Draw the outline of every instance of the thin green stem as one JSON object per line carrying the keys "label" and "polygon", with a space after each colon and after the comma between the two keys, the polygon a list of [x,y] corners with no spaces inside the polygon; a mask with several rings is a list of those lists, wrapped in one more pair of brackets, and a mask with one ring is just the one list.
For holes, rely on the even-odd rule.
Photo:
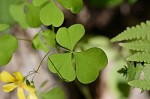
{"label": "thin green stem", "polygon": [[34,72],[34,76],[33,76],[32,80],[33,82],[34,78],[38,72],[43,62],[46,57],[50,52],[50,50],[44,57],[41,61],[38,67]]}

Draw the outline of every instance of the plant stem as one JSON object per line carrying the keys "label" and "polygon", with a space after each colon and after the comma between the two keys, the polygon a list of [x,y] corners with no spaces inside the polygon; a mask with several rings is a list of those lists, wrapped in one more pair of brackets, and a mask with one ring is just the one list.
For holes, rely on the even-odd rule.
{"label": "plant stem", "polygon": [[37,69],[37,70],[34,71],[34,75],[32,79],[33,82],[34,78],[38,72],[43,62],[46,57],[50,52],[50,50],[44,57],[41,61]]}

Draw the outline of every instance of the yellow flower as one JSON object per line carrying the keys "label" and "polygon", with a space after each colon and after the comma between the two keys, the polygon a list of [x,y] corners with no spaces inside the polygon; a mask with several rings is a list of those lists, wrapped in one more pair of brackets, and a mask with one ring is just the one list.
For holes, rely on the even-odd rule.
{"label": "yellow flower", "polygon": [[[18,98],[21,99],[25,99],[25,97],[23,89],[27,90],[30,94],[31,94],[35,93],[35,89],[33,87],[29,86],[24,83],[24,79],[23,75],[19,72],[14,72],[13,75],[12,75],[5,71],[2,71],[0,74],[0,81],[1,81],[9,84],[4,85],[2,88],[4,92],[9,92],[13,90],[18,87],[18,92],[17,90]],[[33,97],[33,98],[32,97],[28,99],[30,99],[38,99],[36,95],[37,94],[34,94],[36,98]]]}

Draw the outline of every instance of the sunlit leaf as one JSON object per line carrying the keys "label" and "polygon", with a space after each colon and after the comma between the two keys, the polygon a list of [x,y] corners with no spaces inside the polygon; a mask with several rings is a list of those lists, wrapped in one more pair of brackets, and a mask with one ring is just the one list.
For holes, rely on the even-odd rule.
{"label": "sunlit leaf", "polygon": [[99,48],[91,48],[82,52],[78,52],[74,53],[75,60],[76,64],[76,71],[77,77],[79,81],[85,84],[92,82],[98,77],[99,73],[99,71],[103,69],[107,64],[108,60],[107,61],[107,57],[104,51]]}
{"label": "sunlit leaf", "polygon": [[75,72],[72,62],[71,57],[71,53],[65,53],[61,54],[52,54],[48,59],[48,66],[51,72],[55,73],[59,73],[57,74],[63,79],[67,81],[73,81],[74,80],[76,76],[75,77]]}
{"label": "sunlit leaf", "polygon": [[55,33],[51,30],[45,30],[42,34],[43,37],[48,45],[53,46],[57,45],[56,44],[55,37]]}
{"label": "sunlit leaf", "polygon": [[7,24],[0,24],[0,31],[2,31],[8,28],[10,26]]}
{"label": "sunlit leaf", "polygon": [[31,4],[27,4],[26,7],[26,20],[29,26],[35,28],[40,26],[41,24],[40,18],[39,15],[41,8],[42,7],[36,7]]}
{"label": "sunlit leaf", "polygon": [[49,0],[32,0],[33,5],[36,6],[40,6],[41,5],[47,1]]}
{"label": "sunlit leaf", "polygon": [[49,52],[50,51],[48,47],[41,39],[39,35],[40,34],[36,34],[34,37],[32,43],[33,41],[33,45],[36,50],[43,50],[45,52]]}
{"label": "sunlit leaf", "polygon": [[65,93],[64,92],[61,88],[57,87],[56,87],[51,90],[45,93],[42,93],[42,99],[66,99]]}
{"label": "sunlit leaf", "polygon": [[71,10],[72,13],[79,13],[81,10],[83,6],[83,0],[57,0],[61,5],[67,9]]}
{"label": "sunlit leaf", "polygon": [[47,26],[52,25],[56,27],[59,27],[61,24],[62,26],[62,24],[64,20],[64,16],[62,11],[58,8],[54,2],[55,1],[50,1],[49,3],[42,8],[40,14],[40,18],[42,23]]}
{"label": "sunlit leaf", "polygon": [[76,24],[71,26],[67,29],[68,28],[64,27],[60,28],[57,33],[56,36],[56,41],[62,46],[71,50],[73,50],[75,45],[76,45],[76,44],[83,36],[85,32],[85,31],[84,27],[80,24]]}
{"label": "sunlit leaf", "polygon": [[9,34],[5,34],[5,35],[0,36],[0,65],[6,65],[11,59],[12,55],[16,50],[18,46],[18,42],[17,42],[16,38]]}
{"label": "sunlit leaf", "polygon": [[10,8],[10,13],[14,20],[16,21],[20,24],[22,28],[27,28],[28,27],[25,17],[24,8],[24,4],[19,4],[17,5],[11,5]]}

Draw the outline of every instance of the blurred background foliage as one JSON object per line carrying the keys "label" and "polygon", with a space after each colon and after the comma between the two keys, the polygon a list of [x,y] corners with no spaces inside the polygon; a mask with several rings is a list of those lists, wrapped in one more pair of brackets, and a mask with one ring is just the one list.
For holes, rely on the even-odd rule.
{"label": "blurred background foliage", "polygon": [[[65,84],[65,85],[70,91],[69,95],[73,97],[69,99],[87,99],[87,97],[83,95],[89,95],[86,93],[90,93],[91,95],[89,99],[142,99],[140,98],[131,98],[131,91],[130,93],[131,88],[127,85],[125,77],[117,72],[118,70],[126,65],[125,57],[129,55],[130,54],[127,49],[122,49],[116,44],[114,44],[110,43],[110,39],[118,34],[123,31],[126,27],[131,26],[138,24],[143,21],[150,19],[150,5],[149,7],[150,1],[148,0],[84,0],[84,5],[83,9],[80,13],[76,15],[65,9],[61,9],[64,11],[65,15],[65,21],[62,25],[69,27],[71,24],[76,23],[80,23],[84,25],[86,29],[86,34],[85,36],[80,42],[77,46],[76,50],[83,50],[92,47],[99,47],[103,49],[106,53],[108,57],[109,61],[108,65],[101,74],[100,79],[98,79],[94,82],[88,85],[88,87],[83,85],[82,88],[86,90],[83,91],[76,87],[78,86],[74,83]],[[10,6],[14,4],[19,4],[23,2],[23,0],[0,0],[0,23],[5,23],[10,24],[13,28],[16,23],[17,23],[12,16],[10,12]],[[106,93],[112,97],[110,98],[104,98]],[[142,98],[145,99],[147,98]]]}

